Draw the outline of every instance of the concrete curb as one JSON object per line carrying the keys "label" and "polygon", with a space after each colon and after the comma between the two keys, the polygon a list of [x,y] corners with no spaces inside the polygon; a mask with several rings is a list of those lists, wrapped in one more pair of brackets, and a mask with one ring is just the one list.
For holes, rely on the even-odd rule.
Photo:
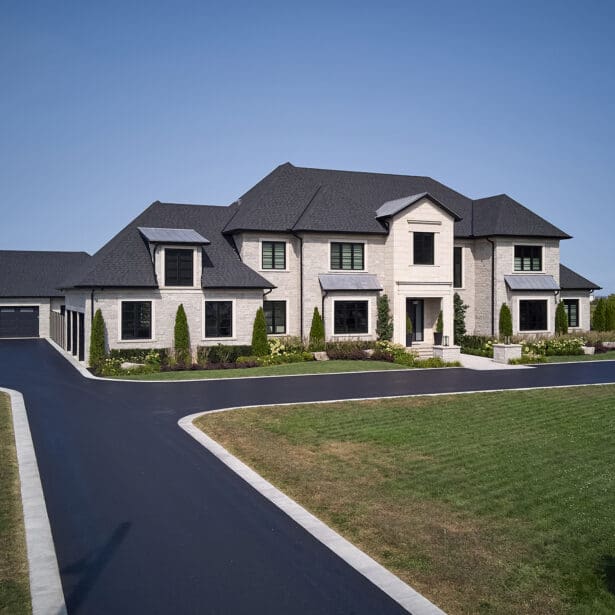
{"label": "concrete curb", "polygon": [[313,515],[266,480],[195,426],[192,421],[209,412],[201,412],[184,417],[178,421],[178,425],[245,481],[344,561],[413,615],[446,615],[444,612],[419,593]]}
{"label": "concrete curb", "polygon": [[0,392],[7,393],[10,397],[20,481],[28,563],[33,615],[63,615],[67,612],[53,540],[28,420],[23,396],[19,392],[1,387]]}

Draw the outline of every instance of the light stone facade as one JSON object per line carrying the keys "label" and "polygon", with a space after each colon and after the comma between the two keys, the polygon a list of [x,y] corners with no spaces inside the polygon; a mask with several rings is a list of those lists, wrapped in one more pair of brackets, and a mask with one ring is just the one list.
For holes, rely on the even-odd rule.
{"label": "light stone facade", "polygon": [[[405,345],[407,307],[413,300],[422,300],[424,307],[424,345],[431,346],[434,340],[434,329],[441,309],[443,314],[443,335],[453,344],[453,295],[457,291],[468,308],[466,314],[466,329],[469,334],[486,335],[497,334],[500,305],[505,302],[511,307],[514,333],[519,333],[519,301],[525,298],[547,300],[549,328],[544,333],[553,332],[556,302],[563,298],[579,298],[579,330],[589,329],[589,291],[543,292],[512,292],[506,285],[504,276],[531,272],[514,272],[514,246],[519,244],[540,245],[543,250],[543,270],[536,274],[552,276],[559,283],[559,240],[526,238],[454,239],[454,217],[426,197],[388,219],[388,233],[380,235],[357,234],[241,232],[233,237],[241,260],[274,285],[273,289],[230,289],[210,290],[201,288],[202,250],[194,247],[194,283],[193,287],[171,288],[165,287],[164,270],[165,250],[171,246],[159,246],[151,251],[159,289],[95,290],[93,304],[89,291],[68,291],[65,298],[66,310],[85,314],[85,353],[87,358],[93,310],[101,308],[106,324],[108,348],[171,348],[176,310],[183,303],[186,312],[192,346],[222,344],[250,344],[255,313],[264,301],[286,301],[286,335],[308,337],[314,308],[318,308],[323,316],[327,340],[373,340],[377,338],[377,298],[383,292],[389,296],[394,328],[393,341]],[[152,340],[121,340],[121,303],[122,299],[152,301]],[[336,301],[367,301],[369,328],[365,335],[336,335],[334,329],[334,310]],[[215,339],[205,338],[204,305],[205,300],[233,302],[233,337]],[[377,275],[383,291],[322,291],[319,281],[319,274],[342,274],[351,276],[356,273]],[[331,271],[331,242],[364,243],[364,269],[360,271]],[[262,245],[263,241],[284,241],[286,248],[286,266],[284,270],[262,269]],[[434,265],[421,265],[413,262],[413,239],[416,232],[434,233]],[[462,283],[460,288],[453,288],[453,246],[462,247]],[[49,306],[49,301],[41,312],[41,335],[48,335]],[[60,304],[54,299],[53,310],[59,310]],[[492,294],[492,274],[495,281]]]}

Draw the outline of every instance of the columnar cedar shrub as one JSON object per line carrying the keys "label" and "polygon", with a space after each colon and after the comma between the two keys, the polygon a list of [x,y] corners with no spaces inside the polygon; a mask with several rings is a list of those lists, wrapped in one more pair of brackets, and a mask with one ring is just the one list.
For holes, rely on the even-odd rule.
{"label": "columnar cedar shrub", "polygon": [[459,294],[455,292],[454,297],[454,343],[460,345],[466,333],[465,319],[465,315],[468,305],[464,304]]}
{"label": "columnar cedar shrub", "polygon": [[266,321],[263,308],[261,307],[257,310],[253,326],[252,343],[252,352],[254,356],[261,357],[265,356],[269,354],[269,346],[267,338],[267,334]]}
{"label": "columnar cedar shrub", "polygon": [[313,352],[317,352],[325,350],[325,338],[324,323],[317,307],[314,308],[312,321],[309,336],[309,350]]}
{"label": "columnar cedar shrub", "polygon": [[606,301],[605,314],[605,331],[615,331],[615,295],[610,295]]}
{"label": "columnar cedar shrub", "polygon": [[564,302],[560,301],[557,306],[556,310],[555,319],[555,330],[556,334],[560,335],[564,335],[568,333],[568,318],[565,307]]}
{"label": "columnar cedar shrub", "polygon": [[440,311],[438,317],[435,330],[438,334],[443,332],[443,313],[444,312]]}
{"label": "columnar cedar shrub", "polygon": [[393,332],[393,325],[390,310],[388,295],[384,294],[378,298],[377,305],[377,310],[378,314],[377,319],[377,326],[376,331],[379,340],[391,341]]}
{"label": "columnar cedar shrub", "polygon": [[178,365],[185,367],[190,367],[192,360],[190,349],[190,343],[189,332],[186,314],[182,303],[177,309],[174,330],[174,342],[175,358]]}
{"label": "columnar cedar shrub", "polygon": [[503,303],[500,310],[499,321],[499,331],[500,337],[508,337],[512,336],[512,316],[509,308],[507,304]]}
{"label": "columnar cedar shrub", "polygon": [[106,357],[105,342],[105,325],[101,310],[99,308],[94,315],[91,332],[89,361],[90,367],[98,371],[101,367]]}
{"label": "columnar cedar shrub", "polygon": [[601,298],[597,300],[592,321],[592,330],[599,331],[606,331],[606,300]]}

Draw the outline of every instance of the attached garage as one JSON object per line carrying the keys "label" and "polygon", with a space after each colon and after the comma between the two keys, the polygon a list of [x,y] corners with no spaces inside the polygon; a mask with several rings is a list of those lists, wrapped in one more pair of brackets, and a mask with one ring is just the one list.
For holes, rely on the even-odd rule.
{"label": "attached garage", "polygon": [[39,337],[39,310],[38,306],[5,306],[0,308],[0,338]]}
{"label": "attached garage", "polygon": [[89,257],[86,253],[63,252],[4,251],[0,249],[0,339],[14,338],[51,337],[59,343],[64,341],[64,331],[62,307],[64,303],[64,292],[60,289],[65,279],[86,262]]}

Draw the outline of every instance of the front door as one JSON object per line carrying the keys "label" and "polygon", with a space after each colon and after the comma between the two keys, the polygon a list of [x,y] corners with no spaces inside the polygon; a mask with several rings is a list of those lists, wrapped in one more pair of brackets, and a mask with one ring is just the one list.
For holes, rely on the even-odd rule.
{"label": "front door", "polygon": [[406,298],[406,314],[412,323],[412,340],[418,342],[424,341],[424,300],[420,299]]}

